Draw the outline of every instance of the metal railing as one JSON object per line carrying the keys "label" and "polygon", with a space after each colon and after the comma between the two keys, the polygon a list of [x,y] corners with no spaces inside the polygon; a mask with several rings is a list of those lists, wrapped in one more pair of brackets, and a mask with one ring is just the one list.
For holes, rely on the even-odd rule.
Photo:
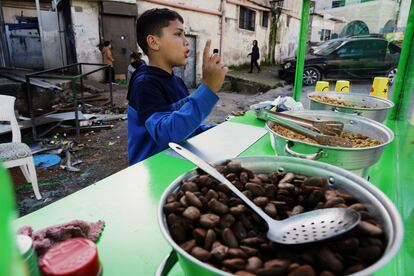
{"label": "metal railing", "polygon": [[[108,72],[110,65],[93,63],[76,63],[65,66],[50,69],[31,73],[26,75],[26,96],[30,115],[33,134],[33,139],[38,140],[36,125],[36,119],[34,115],[33,105],[33,101],[32,86],[30,83],[30,79],[50,79],[71,80],[71,87],[73,95],[73,99],[75,114],[76,137],[76,141],[79,142],[80,140],[80,132],[79,113],[78,115],[79,108],[78,103],[76,82],[79,80],[81,89],[81,96],[82,110],[84,107],[83,78],[87,76],[95,73],[102,70],[106,70]],[[110,105],[111,109],[113,107],[112,84],[112,77],[110,73],[108,73],[109,78]],[[96,66],[97,68],[93,70],[83,73],[82,68],[83,65],[90,66]],[[75,69],[70,73],[73,75],[65,75],[65,73],[70,72],[71,69]],[[76,72],[73,76],[74,70]],[[59,74],[52,74],[54,73],[61,73]]]}

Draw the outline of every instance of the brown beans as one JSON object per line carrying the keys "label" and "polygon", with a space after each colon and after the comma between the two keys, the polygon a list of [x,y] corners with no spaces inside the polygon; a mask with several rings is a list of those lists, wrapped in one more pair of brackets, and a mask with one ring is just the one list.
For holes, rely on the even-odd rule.
{"label": "brown beans", "polygon": [[245,263],[244,259],[240,258],[233,258],[231,259],[227,259],[222,262],[223,265],[231,269],[236,270],[240,269],[244,269]]}
{"label": "brown beans", "polygon": [[269,203],[265,206],[264,210],[270,217],[275,218],[276,218],[277,214],[277,210],[276,206],[272,203]]}
{"label": "brown beans", "polygon": [[247,210],[245,206],[242,204],[238,205],[234,207],[231,207],[230,209],[230,213],[234,215],[238,215],[243,214]]}
{"label": "brown beans", "polygon": [[343,269],[344,268],[342,263],[332,251],[327,248],[321,248],[318,255],[321,265],[326,268],[335,273],[340,273]]}
{"label": "brown beans", "polygon": [[205,262],[209,261],[211,257],[210,252],[200,247],[194,247],[191,251],[191,255],[192,255],[198,259],[204,262]]}
{"label": "brown beans", "polygon": [[184,182],[181,187],[182,190],[184,191],[197,192],[199,190],[197,184],[193,182],[189,181],[190,182]]}
{"label": "brown beans", "polygon": [[365,234],[376,236],[381,235],[383,232],[381,228],[368,222],[364,221],[360,221],[359,225],[358,226],[358,230]]}
{"label": "brown beans", "polygon": [[219,246],[213,248],[211,252],[211,256],[217,260],[220,261],[225,258],[229,249],[228,247],[223,245],[219,245]]}
{"label": "brown beans", "polygon": [[220,217],[216,215],[212,214],[202,214],[200,218],[200,224],[204,227],[209,228],[213,228],[219,223],[220,219]]}
{"label": "brown beans", "polygon": [[255,256],[251,257],[247,260],[246,268],[245,269],[252,272],[256,272],[255,271],[263,266],[263,263],[261,259]]}
{"label": "brown beans", "polygon": [[224,244],[225,244],[230,247],[238,247],[238,242],[234,234],[231,229],[227,228],[225,228],[222,233],[222,237]]}
{"label": "brown beans", "polygon": [[213,243],[216,239],[216,234],[214,230],[210,229],[209,229],[206,234],[205,239],[204,245],[204,249],[209,250],[210,250],[211,247]]}
{"label": "brown beans", "polygon": [[245,185],[245,188],[250,191],[253,195],[254,196],[262,196],[264,194],[264,190],[262,186],[256,183],[252,183],[250,182]]}
{"label": "brown beans", "polygon": [[291,272],[288,276],[315,276],[316,274],[312,266],[308,265],[302,265],[304,266],[300,266],[296,269]]}
{"label": "brown beans", "polygon": [[196,242],[193,238],[192,240],[190,240],[180,245],[181,248],[187,252],[191,252],[191,250],[196,246]]}
{"label": "brown beans", "polygon": [[[355,230],[334,239],[304,246],[292,246],[273,243],[267,239],[267,224],[235,195],[223,183],[219,183],[205,174],[183,181],[180,189],[168,195],[163,209],[166,216],[168,228],[172,238],[184,250],[196,258],[229,273],[248,276],[257,275],[317,275],[330,276],[358,272],[379,259],[383,254],[387,243],[383,228],[365,206],[346,191],[336,190],[328,185],[328,179],[319,177],[307,177],[289,173],[254,174],[250,171],[232,163],[230,169],[228,164],[217,167],[237,188],[272,218],[280,220],[311,210],[325,208],[350,208],[360,213],[362,220]],[[316,231],[309,227],[309,233]]]}
{"label": "brown beans", "polygon": [[200,217],[200,210],[195,207],[192,206],[188,207],[184,210],[183,215],[186,218],[190,220],[198,220]]}
{"label": "brown beans", "polygon": [[186,199],[188,204],[198,208],[202,208],[202,204],[200,200],[194,193],[188,191],[185,193],[185,197]]}
{"label": "brown beans", "polygon": [[227,205],[226,205],[219,201],[213,198],[208,203],[208,205],[212,211],[218,214],[225,214],[229,212],[229,207],[228,209]]}

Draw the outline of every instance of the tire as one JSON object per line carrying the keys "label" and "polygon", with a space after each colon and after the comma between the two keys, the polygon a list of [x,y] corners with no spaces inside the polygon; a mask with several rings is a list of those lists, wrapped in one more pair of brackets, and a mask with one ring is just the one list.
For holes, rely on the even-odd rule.
{"label": "tire", "polygon": [[389,80],[389,84],[390,86],[394,84],[392,83],[394,83],[397,72],[397,67],[394,67],[388,71],[387,76]]}
{"label": "tire", "polygon": [[314,85],[319,81],[321,80],[321,73],[317,68],[313,67],[307,67],[304,69],[303,78],[303,85],[305,86],[309,86]]}

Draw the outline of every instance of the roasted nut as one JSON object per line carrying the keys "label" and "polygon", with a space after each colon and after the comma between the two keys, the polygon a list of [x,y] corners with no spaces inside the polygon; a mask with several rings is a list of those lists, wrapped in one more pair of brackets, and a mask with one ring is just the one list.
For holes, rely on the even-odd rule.
{"label": "roasted nut", "polygon": [[244,269],[245,263],[245,261],[243,259],[239,258],[233,258],[231,259],[227,259],[222,262],[223,265],[231,269],[236,270]]}
{"label": "roasted nut", "polygon": [[234,234],[230,228],[225,228],[222,233],[222,239],[224,243],[225,244],[230,247],[236,248],[237,246],[238,248],[238,242]]}
{"label": "roasted nut", "polygon": [[209,261],[211,257],[210,252],[200,247],[194,247],[191,251],[191,255],[192,255],[201,261],[205,262]]}
{"label": "roasted nut", "polygon": [[209,214],[204,214],[200,216],[200,223],[203,227],[208,228],[213,228],[219,223],[220,219],[220,217],[216,215],[208,213]]}
{"label": "roasted nut", "polygon": [[238,205],[234,207],[231,207],[230,209],[230,213],[237,216],[238,215],[244,214],[243,213],[247,210],[245,206],[242,204]]}
{"label": "roasted nut", "polygon": [[228,252],[226,257],[233,258],[241,258],[246,259],[248,257],[247,255],[242,249],[238,248],[229,248]]}
{"label": "roasted nut", "polygon": [[164,205],[163,209],[166,214],[175,213],[179,212],[179,207],[180,209],[181,205],[180,203],[175,201],[175,202],[168,203]]}
{"label": "roasted nut", "polygon": [[182,190],[184,191],[197,192],[199,189],[196,183],[189,181],[188,182],[184,182],[181,187]]}
{"label": "roasted nut", "polygon": [[301,266],[300,266],[296,269],[289,273],[289,276],[315,276],[316,274],[312,266],[308,265],[303,265]]}
{"label": "roasted nut", "polygon": [[187,191],[185,194],[185,197],[188,204],[198,208],[200,209],[203,206],[201,202],[198,197],[191,192]]}
{"label": "roasted nut", "polygon": [[220,220],[220,227],[224,229],[224,228],[228,228],[232,226],[235,221],[235,219],[233,215],[229,214],[226,214],[222,216]]}
{"label": "roasted nut", "polygon": [[272,203],[268,203],[268,205],[267,203],[264,209],[265,213],[269,215],[270,217],[275,218],[276,218],[277,214],[277,210],[276,206]]}
{"label": "roasted nut", "polygon": [[189,252],[190,253],[192,249],[196,246],[196,242],[193,238],[192,240],[190,240],[180,245],[181,248],[187,252]]}
{"label": "roasted nut", "polygon": [[343,269],[344,268],[342,263],[335,255],[332,251],[327,248],[321,248],[318,254],[319,260],[322,266],[326,268],[335,273],[340,273]]}
{"label": "roasted nut", "polygon": [[358,225],[358,230],[363,233],[366,234],[370,235],[375,236],[381,235],[383,232],[381,228],[368,222],[364,221],[360,221],[360,222]]}
{"label": "roasted nut", "polygon": [[229,210],[228,206],[221,202],[213,198],[208,203],[209,209],[218,214],[225,214],[229,212]]}
{"label": "roasted nut", "polygon": [[185,230],[181,223],[174,223],[170,228],[170,232],[172,237],[177,244],[179,244],[184,243],[187,239],[186,231]]}
{"label": "roasted nut", "polygon": [[248,182],[245,186],[245,188],[251,192],[255,197],[264,195],[264,190],[262,186],[256,183],[254,183]]}
{"label": "roasted nut", "polygon": [[262,206],[266,205],[269,201],[269,199],[268,198],[263,196],[261,196],[254,198],[253,201],[257,206]]}
{"label": "roasted nut", "polygon": [[323,177],[309,177],[305,179],[303,185],[308,186],[315,186],[324,188],[328,186],[328,182],[327,178]]}
{"label": "roasted nut", "polygon": [[200,217],[200,211],[196,207],[190,206],[186,208],[183,213],[183,216],[188,219],[194,221],[194,220],[198,220]]}
{"label": "roasted nut", "polygon": [[210,229],[209,229],[206,234],[205,239],[204,245],[204,249],[209,250],[211,249],[213,243],[216,239],[216,234],[214,230]]}
{"label": "roasted nut", "polygon": [[245,269],[248,271],[253,272],[254,272],[258,269],[262,267],[263,265],[263,263],[261,259],[255,256],[251,257],[247,260],[247,262]]}
{"label": "roasted nut", "polygon": [[220,246],[214,247],[211,251],[211,256],[215,259],[219,261],[220,261],[225,258],[229,249],[228,247],[223,245],[218,245]]}

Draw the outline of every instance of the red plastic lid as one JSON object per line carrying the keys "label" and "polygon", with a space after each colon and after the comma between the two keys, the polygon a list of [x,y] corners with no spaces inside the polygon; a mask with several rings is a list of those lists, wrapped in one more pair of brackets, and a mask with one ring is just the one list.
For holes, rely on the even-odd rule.
{"label": "red plastic lid", "polygon": [[96,246],[92,241],[82,238],[74,238],[65,241],[49,249],[39,262],[40,268],[44,276],[86,276],[99,275],[100,271],[100,263]]}

